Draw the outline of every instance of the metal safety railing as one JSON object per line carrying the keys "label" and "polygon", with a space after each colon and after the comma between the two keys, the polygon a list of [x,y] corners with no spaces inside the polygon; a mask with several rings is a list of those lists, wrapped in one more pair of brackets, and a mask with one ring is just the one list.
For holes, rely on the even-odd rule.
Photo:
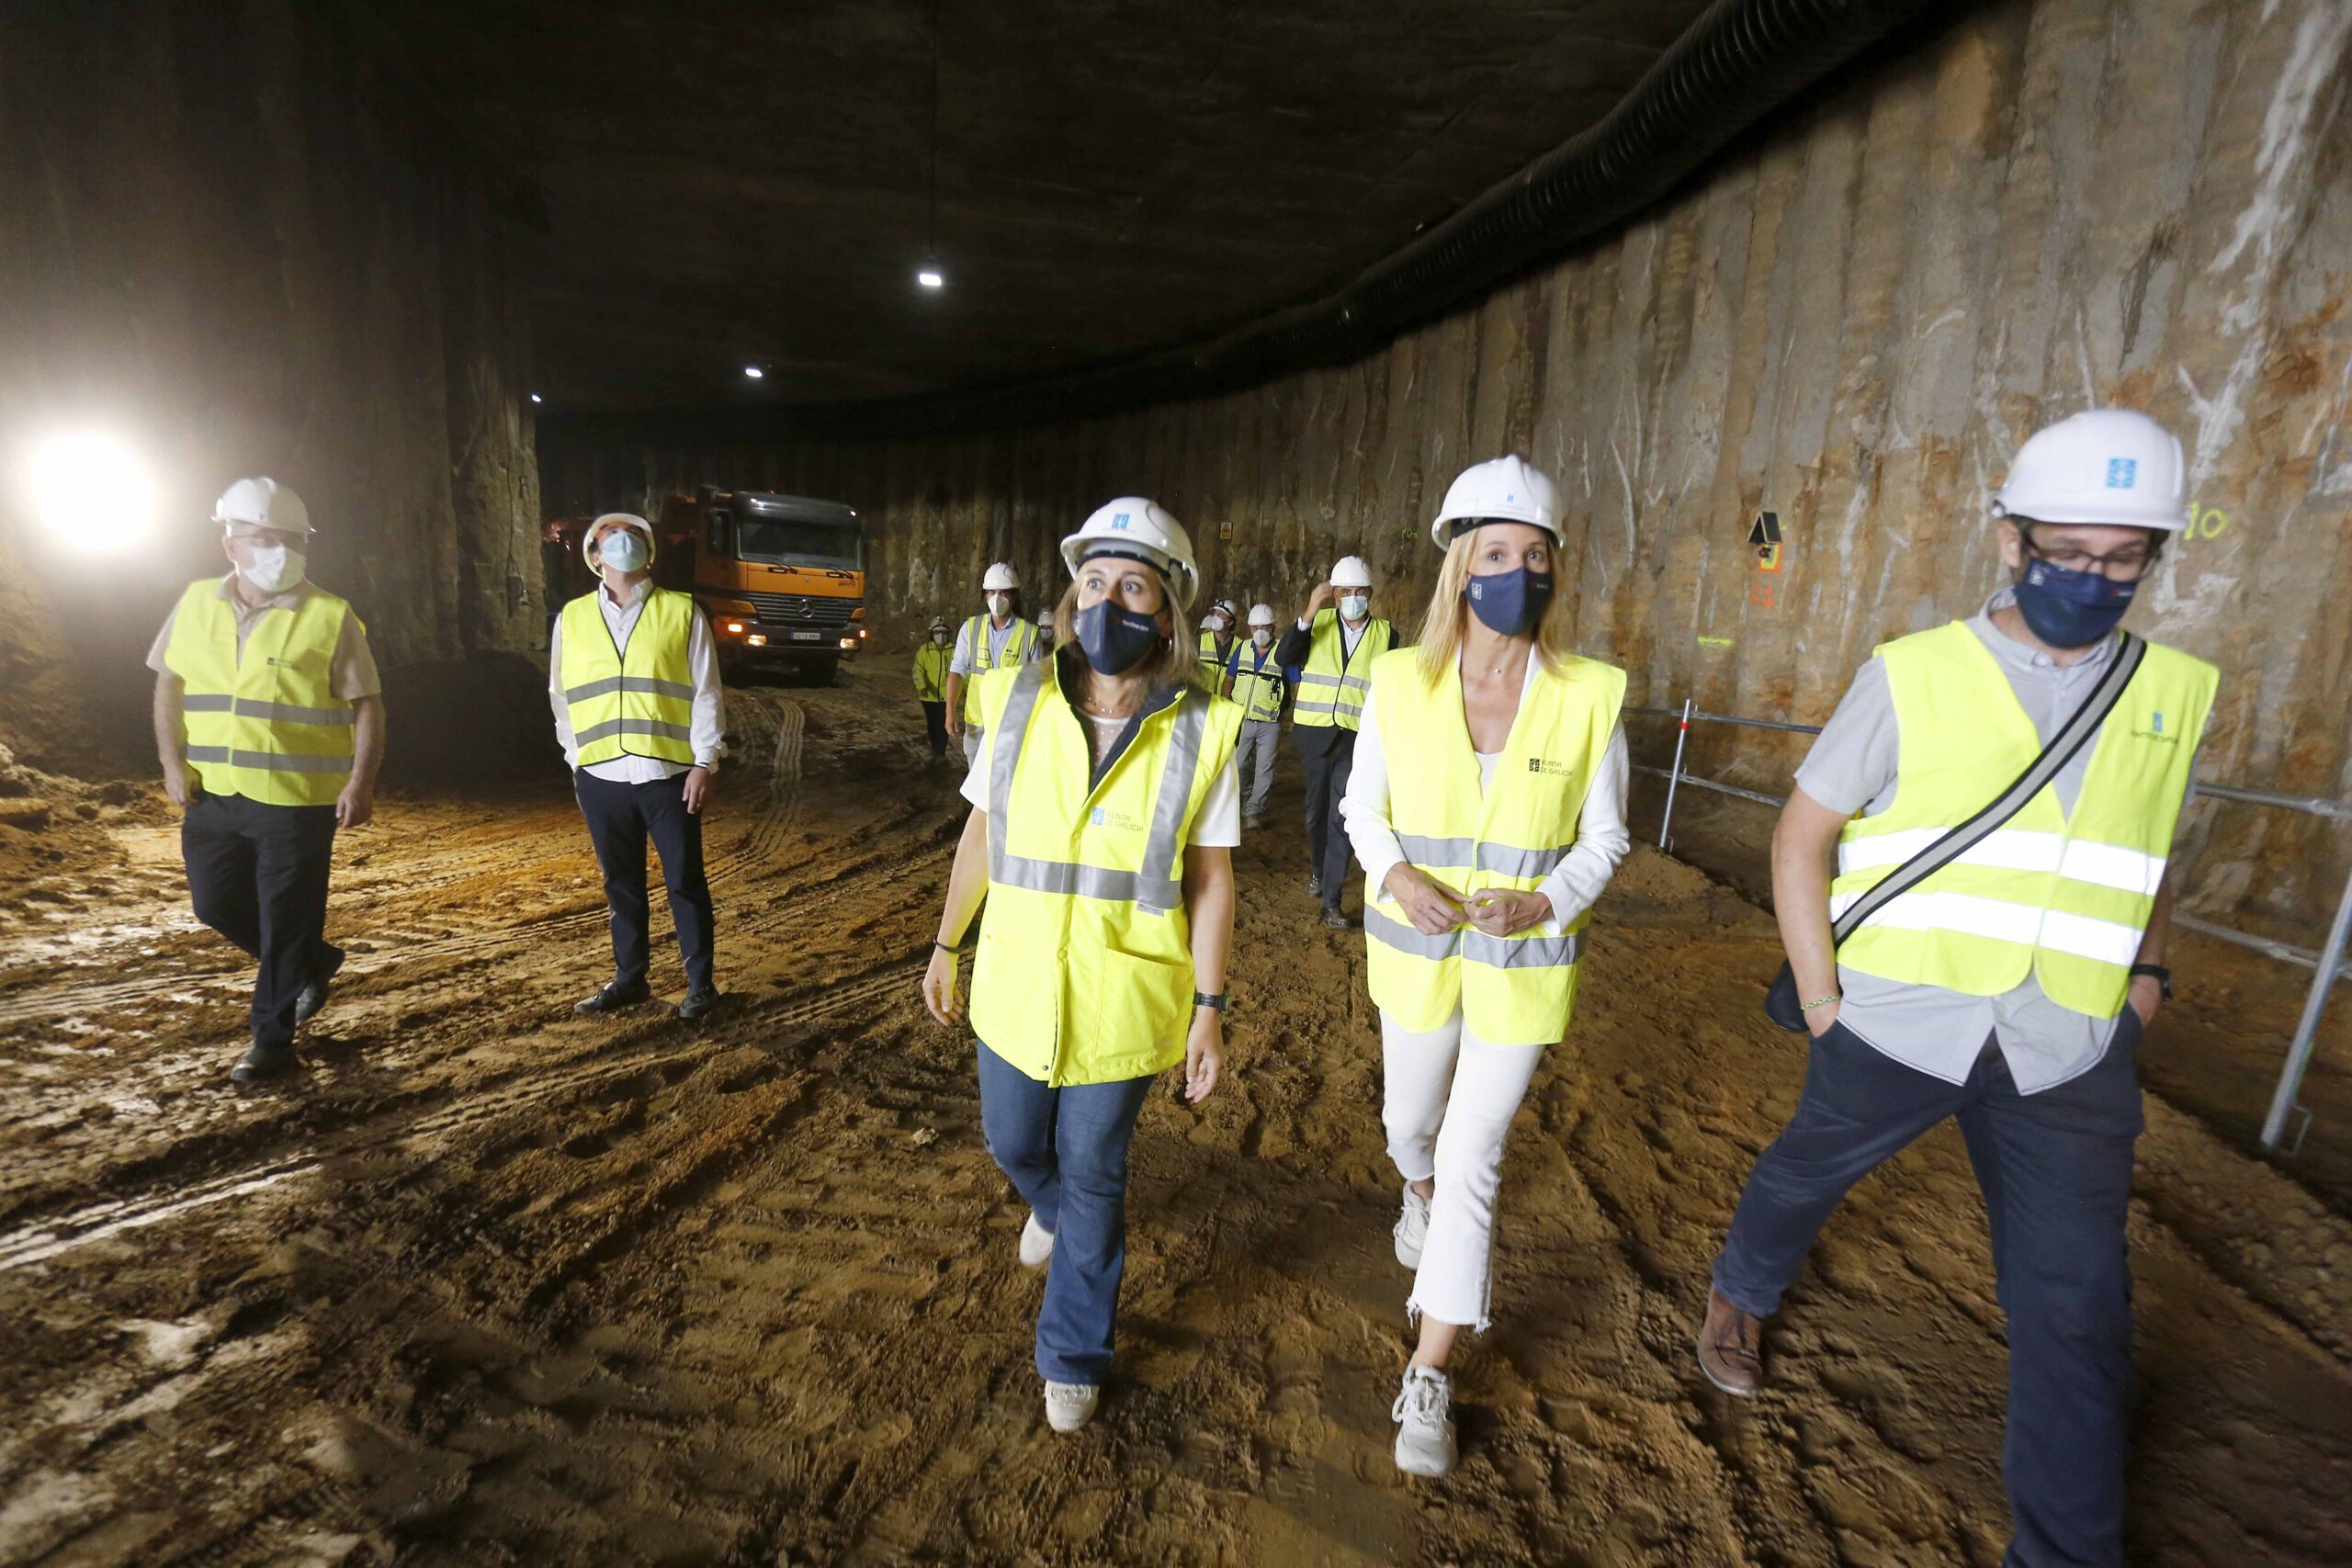
{"label": "metal safety railing", "polygon": [[[2352,874],[2348,874],[2322,948],[2315,951],[2227,927],[2176,910],[2171,920],[2183,928],[2315,971],[2263,1125],[2260,1140],[2265,1150],[2279,1151],[2289,1122],[2300,1114],[2295,1138],[2284,1152],[2290,1156],[2299,1151],[2312,1122],[2312,1111],[2299,1103],[2299,1094],[2315,1049],[2317,1032],[2335,980],[2352,979],[2352,964],[2346,960],[2346,943],[2352,943]],[[1810,735],[1819,735],[1822,727],[1700,711],[1688,698],[1679,708],[1628,705],[1625,714],[1678,720],[1674,757],[1669,769],[1636,763],[1634,771],[1668,781],[1657,846],[1668,848],[1676,795],[1684,784],[1777,807],[1788,798],[1694,775],[1684,770],[1686,745],[1693,723],[1713,723]],[[2352,801],[2287,794],[2197,781],[2191,795],[2301,812],[2326,818],[2352,821]]]}

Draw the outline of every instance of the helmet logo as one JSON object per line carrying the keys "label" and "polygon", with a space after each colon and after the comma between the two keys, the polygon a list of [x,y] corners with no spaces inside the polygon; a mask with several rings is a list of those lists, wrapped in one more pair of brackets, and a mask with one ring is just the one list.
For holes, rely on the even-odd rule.
{"label": "helmet logo", "polygon": [[2106,488],[2116,489],[2133,489],[2136,485],[2136,459],[2118,457],[2108,460]]}
{"label": "helmet logo", "polygon": [[1128,528],[1130,524],[1130,514],[1126,513],[1118,513],[1114,515],[1110,525],[1116,529],[1125,530]]}

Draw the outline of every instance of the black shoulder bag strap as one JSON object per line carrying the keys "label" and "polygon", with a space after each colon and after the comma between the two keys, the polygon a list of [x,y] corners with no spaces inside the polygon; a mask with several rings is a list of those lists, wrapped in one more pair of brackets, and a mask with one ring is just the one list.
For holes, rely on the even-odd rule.
{"label": "black shoulder bag strap", "polygon": [[[1991,802],[1900,865],[1860,897],[1832,926],[1833,947],[1840,946],[1878,911],[1997,830],[2040,793],[2096,735],[2136,673],[2145,655],[2145,641],[2123,632],[2108,671],[2032,762]],[[1791,964],[1785,960],[1766,996],[1765,1010],[1773,1022],[1792,1033],[1807,1030]]]}

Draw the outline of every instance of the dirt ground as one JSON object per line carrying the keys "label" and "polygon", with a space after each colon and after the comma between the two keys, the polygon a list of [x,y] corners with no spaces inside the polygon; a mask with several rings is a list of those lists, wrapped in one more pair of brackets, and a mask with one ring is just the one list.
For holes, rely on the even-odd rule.
{"label": "dirt ground", "polygon": [[[0,938],[0,1562],[74,1563],[1086,1563],[1995,1564],[2007,1527],[1997,1472],[2005,1359],[1979,1201],[1956,1135],[1937,1133],[1854,1192],[1771,1333],[1772,1389],[1745,1404],[1709,1390],[1689,1354],[1707,1264],[1748,1165],[1792,1105],[1804,1053],[1755,1011],[1778,955],[1769,919],[1727,886],[1648,851],[1629,860],[1602,908],[1571,1043],[1547,1056],[1515,1129],[1503,1194],[1496,1327],[1459,1364],[1463,1467],[1442,1483],[1402,1483],[1390,1465],[1388,1408],[1407,1345],[1360,937],[1317,928],[1302,890],[1295,761],[1285,755],[1275,830],[1243,849],[1229,1083],[1200,1110],[1155,1095],[1136,1139],[1121,1357],[1096,1426],[1070,1439],[1045,1431],[1028,1341],[1039,1282],[1012,1261],[1022,1211],[982,1148],[968,1043],[927,1021],[915,988],[960,816],[950,773],[928,767],[896,662],[825,691],[756,685],[729,693],[734,753],[708,832],[729,1009],[695,1026],[657,1010],[576,1021],[568,1008],[608,972],[599,885],[561,776],[483,795],[394,798],[342,848],[331,930],[354,953],[295,1082],[257,1094],[231,1089],[247,977],[187,913],[171,821],[155,798],[102,799],[53,862],[18,867]],[[2229,1565],[2352,1562],[2352,1222],[2340,1200],[2246,1154],[2240,1129],[2153,1092],[2133,1224],[2141,1346],[2132,1541],[2141,1562]],[[2244,985],[2159,1020],[2151,1061],[2189,1041],[2253,1056],[2231,1020],[2300,983],[2249,968]]]}

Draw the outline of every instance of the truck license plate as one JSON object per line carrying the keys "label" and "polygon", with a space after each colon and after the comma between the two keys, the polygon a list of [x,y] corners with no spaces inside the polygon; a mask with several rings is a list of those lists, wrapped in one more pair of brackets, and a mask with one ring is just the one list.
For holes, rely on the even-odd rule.
{"label": "truck license plate", "polygon": [[791,640],[804,642],[814,642],[823,640],[824,634],[819,631],[808,630],[794,630],[787,634]]}

